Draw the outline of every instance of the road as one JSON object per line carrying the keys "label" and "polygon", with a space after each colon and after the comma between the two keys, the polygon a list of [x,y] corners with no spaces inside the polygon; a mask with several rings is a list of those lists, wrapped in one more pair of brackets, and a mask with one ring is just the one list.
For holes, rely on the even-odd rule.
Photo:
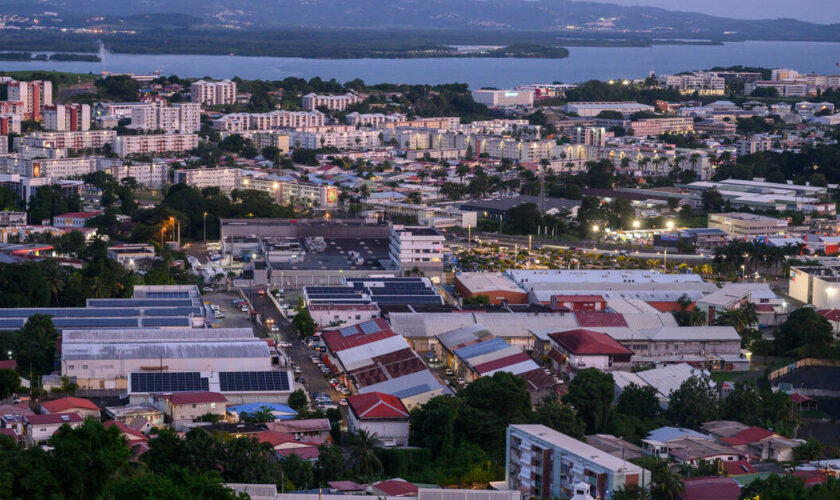
{"label": "road", "polygon": [[[286,355],[300,367],[305,381],[304,385],[309,394],[316,392],[328,393],[336,404],[343,396],[333,389],[327,378],[323,376],[320,370],[310,358],[317,353],[302,342],[293,326],[279,314],[273,304],[267,296],[259,295],[255,291],[251,295],[253,299],[253,306],[256,312],[262,316],[264,322],[270,318],[279,328],[279,332],[274,332],[275,341],[279,340],[292,343],[292,347],[285,349]],[[250,295],[245,290],[246,296]]]}

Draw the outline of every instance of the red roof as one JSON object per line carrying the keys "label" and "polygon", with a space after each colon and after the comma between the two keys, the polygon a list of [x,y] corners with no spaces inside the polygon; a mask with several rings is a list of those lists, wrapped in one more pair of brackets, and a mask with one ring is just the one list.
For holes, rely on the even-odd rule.
{"label": "red roof", "polygon": [[41,403],[41,408],[50,413],[58,413],[73,409],[83,409],[93,411],[98,411],[101,409],[90,401],[84,398],[67,397]]}
{"label": "red roof", "polygon": [[83,422],[82,417],[75,413],[65,413],[63,414],[54,414],[32,415],[28,415],[24,416],[26,421],[33,425],[63,424],[66,423],[78,423]]}
{"label": "red roof", "polygon": [[770,304],[755,304],[755,310],[758,312],[773,312],[775,311],[774,307]]}
{"label": "red roof", "polygon": [[129,427],[125,424],[121,422],[111,420],[104,423],[103,426],[107,429],[111,427],[116,426],[122,433],[127,434],[131,436],[130,440],[141,440],[146,442],[147,438],[145,435],[138,431]]}
{"label": "red roof", "polygon": [[557,384],[553,377],[546,374],[544,370],[539,368],[527,372],[521,373],[517,376],[525,380],[530,390],[539,390],[553,387]]}
{"label": "red roof", "polygon": [[[323,332],[321,336],[327,346],[331,352],[336,352],[376,341],[397,335],[390,328],[387,322],[384,319],[378,318],[377,319],[359,324],[346,327],[339,330],[332,330]],[[378,329],[365,334],[360,325],[375,325]]]}
{"label": "red roof", "polygon": [[98,211],[91,212],[71,212],[58,215],[54,216],[54,218],[89,218],[97,216],[102,214],[104,212]]}
{"label": "red roof", "polygon": [[[675,301],[649,301],[648,304],[656,309],[660,312],[678,312],[683,310],[682,306],[679,302]],[[689,311],[693,310],[696,304],[692,302],[685,309]]]}
{"label": "red roof", "polygon": [[530,358],[525,352],[521,352],[506,357],[494,360],[474,366],[473,369],[480,374],[484,374],[496,370],[519,363],[530,360]]}
{"label": "red roof", "polygon": [[799,404],[806,402],[814,402],[816,401],[812,398],[808,397],[808,396],[797,393],[791,393],[790,396],[791,399],[794,403]]}
{"label": "red roof", "polygon": [[548,336],[554,340],[570,352],[576,355],[632,355],[632,352],[608,335],[604,333],[583,329],[575,329],[575,330],[553,333]]}
{"label": "red roof", "polygon": [[685,491],[679,495],[682,500],[739,500],[741,492],[740,486],[734,479],[727,477],[699,477],[697,478],[687,478],[682,480],[685,486]]}
{"label": "red roof", "polygon": [[580,327],[588,328],[591,327],[626,327],[628,326],[622,314],[605,312],[591,311],[585,311],[583,312],[574,312],[575,316]]}
{"label": "red roof", "polygon": [[796,477],[804,481],[805,486],[811,486],[825,482],[826,478],[825,472],[817,470],[797,470],[792,473],[791,476]]}
{"label": "red roof", "polygon": [[758,472],[748,461],[744,460],[740,460],[736,461],[730,461],[722,462],[723,467],[726,475],[731,476],[735,476],[739,475],[750,474]]}
{"label": "red roof", "polygon": [[339,491],[357,491],[364,490],[365,486],[357,483],[353,481],[345,480],[347,481],[329,481],[328,484],[330,488]]}
{"label": "red roof", "polygon": [[227,402],[227,399],[221,393],[200,391],[201,392],[177,392],[170,395],[169,399],[174,405],[191,404],[197,404],[219,402]]}
{"label": "red roof", "polygon": [[372,484],[372,486],[389,496],[417,496],[418,492],[417,486],[405,480],[398,478],[387,480]]}
{"label": "red roof", "polygon": [[286,448],[275,450],[278,455],[283,457],[287,457],[291,455],[296,455],[305,460],[316,460],[319,456],[319,449],[315,446],[299,446],[301,447]]}
{"label": "red roof", "polygon": [[752,426],[739,432],[734,436],[743,440],[748,443],[754,443],[778,434],[771,431],[756,426]]}
{"label": "red roof", "polygon": [[840,321],[840,309],[823,309],[816,312],[821,315],[830,321]]}
{"label": "red roof", "polygon": [[295,436],[291,434],[279,432],[277,431],[267,430],[254,434],[254,438],[261,442],[266,442],[275,447],[288,442],[296,442]]}
{"label": "red roof", "polygon": [[5,361],[0,361],[0,369],[2,369],[15,370],[17,366],[16,361],[17,360],[3,360]]}
{"label": "red roof", "polygon": [[575,303],[580,302],[605,302],[605,299],[600,295],[556,295],[552,296],[552,300],[556,300],[557,303],[564,302],[571,302]]}
{"label": "red roof", "polygon": [[403,404],[400,399],[395,396],[378,392],[372,392],[348,397],[347,400],[349,406],[359,419],[408,419],[409,415],[408,411]]}

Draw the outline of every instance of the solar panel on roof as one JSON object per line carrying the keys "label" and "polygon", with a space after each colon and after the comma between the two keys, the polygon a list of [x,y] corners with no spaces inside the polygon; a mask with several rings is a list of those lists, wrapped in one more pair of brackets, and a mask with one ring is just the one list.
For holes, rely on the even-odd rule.
{"label": "solar panel on roof", "polygon": [[190,326],[190,319],[186,317],[151,317],[145,318],[142,321],[144,327],[164,326],[183,326],[185,327]]}
{"label": "solar panel on roof", "polygon": [[290,390],[290,385],[287,372],[277,371],[266,371],[262,372],[219,372],[220,391],[225,392],[251,392],[274,391],[286,391]]}
{"label": "solar panel on roof", "polygon": [[144,297],[151,298],[190,298],[190,292],[147,292]]}
{"label": "solar panel on roof", "polygon": [[192,301],[188,299],[87,299],[87,307],[94,307],[158,307],[193,306]]}
{"label": "solar panel on roof", "polygon": [[358,333],[358,331],[355,326],[348,326],[350,327],[345,327],[340,329],[339,332],[342,336],[346,337]]}
{"label": "solar panel on roof", "polygon": [[125,327],[136,328],[138,325],[138,318],[53,318],[53,324],[58,328],[112,328]]}
{"label": "solar panel on roof", "polygon": [[209,391],[209,380],[206,378],[202,378],[199,372],[165,372],[157,373],[135,372],[130,374],[131,392],[140,393],[153,393],[157,392],[164,393],[192,391]]}
{"label": "solar panel on roof", "polygon": [[374,321],[368,321],[358,325],[362,330],[366,334],[371,334],[380,331],[381,327]]}

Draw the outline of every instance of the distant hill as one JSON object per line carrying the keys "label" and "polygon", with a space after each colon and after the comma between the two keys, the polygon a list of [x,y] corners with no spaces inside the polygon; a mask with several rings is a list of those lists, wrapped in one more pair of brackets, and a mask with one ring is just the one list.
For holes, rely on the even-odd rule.
{"label": "distant hill", "polygon": [[630,7],[598,2],[562,0],[203,0],[43,0],[36,2],[17,0],[0,0],[0,13],[40,14],[44,11],[57,12],[63,21],[78,24],[90,23],[93,16],[126,17],[128,23],[143,20],[139,16],[164,12],[185,15],[177,20],[159,20],[165,24],[179,24],[195,18],[200,24],[258,29],[305,27],[328,28],[498,30],[549,30],[565,36],[590,37],[622,35],[652,37],[705,38],[719,40],[767,39],[776,40],[840,40],[840,24],[820,25],[789,19],[761,20],[739,20],[647,7]]}

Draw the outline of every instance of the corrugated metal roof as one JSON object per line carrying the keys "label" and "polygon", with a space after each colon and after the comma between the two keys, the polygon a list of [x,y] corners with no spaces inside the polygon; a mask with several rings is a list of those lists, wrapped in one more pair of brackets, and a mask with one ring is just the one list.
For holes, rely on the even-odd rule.
{"label": "corrugated metal roof", "polygon": [[62,344],[85,343],[133,342],[139,343],[170,342],[195,342],[207,340],[246,339],[255,339],[253,332],[250,328],[200,328],[196,329],[190,328],[142,328],[138,329],[105,329],[92,331],[88,330],[63,330],[62,335]]}
{"label": "corrugated metal roof", "polygon": [[384,355],[399,350],[405,349],[409,347],[408,342],[403,338],[396,335],[359,346],[339,351],[335,354],[338,358],[346,371],[350,371],[371,364],[370,360],[374,357]]}
{"label": "corrugated metal roof", "polygon": [[462,359],[467,360],[485,354],[503,350],[509,348],[509,344],[500,338],[493,338],[493,339],[467,346],[456,350],[455,354]]}
{"label": "corrugated metal roof", "polygon": [[270,353],[266,343],[258,339],[252,341],[210,342],[194,343],[196,342],[141,343],[130,342],[108,343],[67,344],[62,345],[62,359],[67,361],[84,360],[156,359],[235,358],[270,358]]}

